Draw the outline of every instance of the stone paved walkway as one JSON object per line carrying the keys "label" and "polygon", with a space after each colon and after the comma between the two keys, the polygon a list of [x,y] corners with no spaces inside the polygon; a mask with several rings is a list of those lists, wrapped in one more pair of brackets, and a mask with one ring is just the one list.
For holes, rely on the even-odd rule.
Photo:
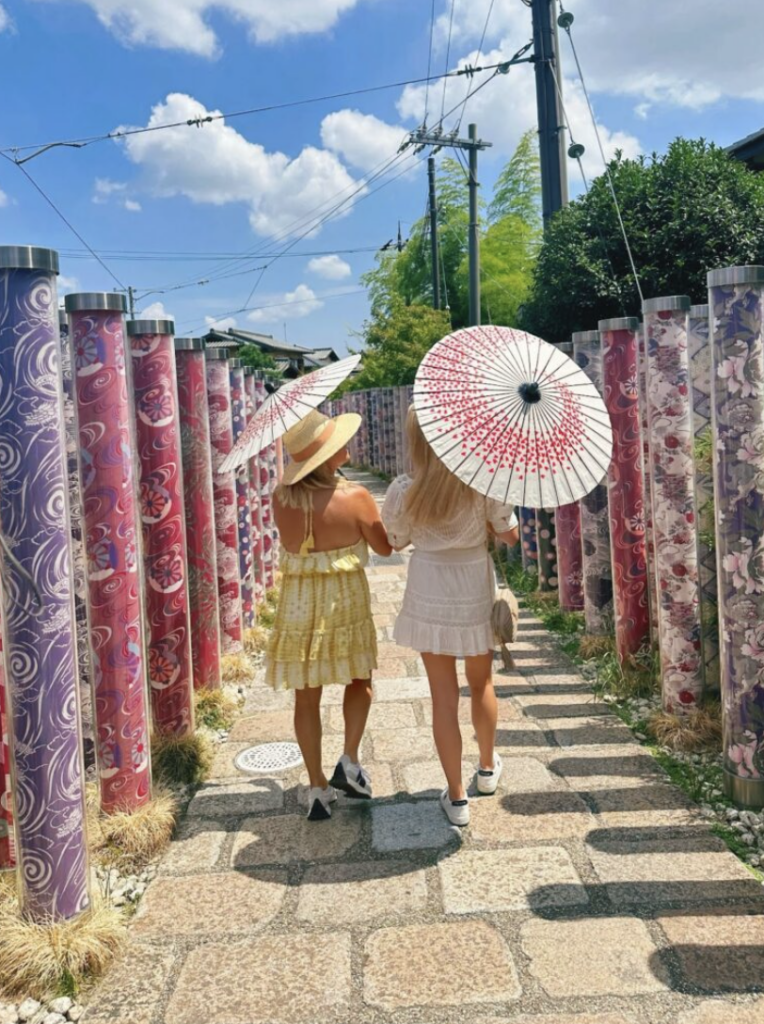
{"label": "stone paved walkway", "polygon": [[[499,675],[500,717],[498,743],[506,767],[498,796],[473,800],[471,828],[461,833],[447,824],[436,802],[443,781],[430,734],[431,707],[418,655],[395,647],[389,637],[404,585],[405,565],[378,562],[370,573],[381,658],[363,757],[373,777],[375,798],[370,806],[341,802],[330,823],[307,824],[302,772],[255,780],[236,772],[236,753],[257,742],[292,739],[290,699],[257,686],[217,760],[212,781],[200,790],[132,925],[129,953],[100,986],[84,1019],[88,1024],[508,1024],[764,1024],[764,990],[764,890],[698,817],[693,807],[560,656],[538,622],[526,615],[516,657],[520,673]],[[325,745],[327,773],[342,750],[340,688],[325,693]],[[464,696],[465,771],[471,771],[477,754]]]}

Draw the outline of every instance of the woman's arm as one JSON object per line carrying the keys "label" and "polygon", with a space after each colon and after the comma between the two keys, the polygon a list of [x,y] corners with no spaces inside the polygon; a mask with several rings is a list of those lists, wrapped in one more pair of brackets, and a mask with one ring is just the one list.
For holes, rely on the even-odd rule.
{"label": "woman's arm", "polygon": [[372,495],[364,487],[359,487],[357,496],[355,498],[359,524],[363,537],[375,553],[384,557],[392,555],[393,548],[388,539],[386,531],[381,518],[379,509]]}
{"label": "woman's arm", "polygon": [[519,527],[515,526],[509,530],[501,533],[496,534],[497,539],[510,547],[516,546],[520,539]]}

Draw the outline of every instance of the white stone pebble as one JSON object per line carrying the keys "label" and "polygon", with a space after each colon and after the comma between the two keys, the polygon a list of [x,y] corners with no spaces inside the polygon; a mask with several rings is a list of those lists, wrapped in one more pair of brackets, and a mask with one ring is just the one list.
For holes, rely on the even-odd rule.
{"label": "white stone pebble", "polygon": [[55,999],[48,1004],[48,1007],[51,1013],[56,1013],[64,1016],[67,1015],[73,1004],[73,1000],[68,997],[61,997],[56,999]]}
{"label": "white stone pebble", "polygon": [[15,1006],[2,1003],[4,1004],[0,1004],[0,1024],[17,1024],[18,1020],[19,1020],[17,1011]]}
{"label": "white stone pebble", "polygon": [[18,1014],[19,1020],[23,1022],[29,1021],[41,1010],[41,1005],[38,1001],[28,998],[22,1002],[18,1008]]}
{"label": "white stone pebble", "polygon": [[79,1004],[74,1004],[68,1012],[68,1020],[74,1024],[80,1020],[84,1012],[84,1008],[78,1005]]}
{"label": "white stone pebble", "polygon": [[43,1019],[42,1024],[66,1024],[66,1017],[61,1014],[57,1013],[48,1013]]}

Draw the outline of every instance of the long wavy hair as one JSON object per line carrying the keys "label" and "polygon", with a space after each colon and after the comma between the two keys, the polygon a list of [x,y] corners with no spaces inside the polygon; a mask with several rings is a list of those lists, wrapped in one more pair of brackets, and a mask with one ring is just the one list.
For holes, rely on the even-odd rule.
{"label": "long wavy hair", "polygon": [[342,489],[347,486],[347,482],[335,472],[331,470],[327,462],[322,464],[301,480],[291,485],[279,484],[275,491],[274,496],[282,507],[297,509],[307,512],[310,505],[310,496],[317,491]]}
{"label": "long wavy hair", "polygon": [[454,519],[459,512],[472,506],[478,495],[445,467],[425,438],[412,404],[408,412],[406,426],[413,482],[406,492],[404,502],[405,510],[414,524],[420,526],[434,525]]}

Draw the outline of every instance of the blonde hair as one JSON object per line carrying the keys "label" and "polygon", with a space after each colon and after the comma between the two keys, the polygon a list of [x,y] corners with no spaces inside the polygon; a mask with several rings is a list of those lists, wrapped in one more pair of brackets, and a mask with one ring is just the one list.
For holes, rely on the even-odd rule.
{"label": "blonde hair", "polygon": [[279,484],[274,495],[279,504],[285,508],[300,509],[307,512],[310,506],[310,498],[313,493],[323,490],[333,490],[347,487],[347,482],[334,471],[330,469],[328,461],[319,466],[304,478],[291,485]]}
{"label": "blonde hair", "polygon": [[405,494],[404,507],[413,524],[419,526],[435,525],[452,519],[462,510],[470,506],[476,499],[476,493],[445,467],[425,438],[412,405],[408,412],[406,426],[413,482]]}

